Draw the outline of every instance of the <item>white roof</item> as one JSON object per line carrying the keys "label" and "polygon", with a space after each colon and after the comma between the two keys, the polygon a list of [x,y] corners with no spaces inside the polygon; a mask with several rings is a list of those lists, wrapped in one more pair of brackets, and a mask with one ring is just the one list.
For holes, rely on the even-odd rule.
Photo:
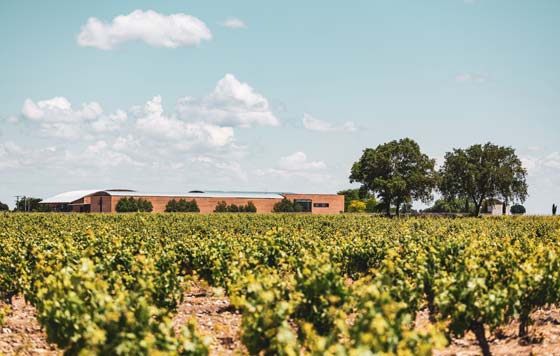
{"label": "white roof", "polygon": [[94,190],[83,190],[71,191],[63,193],[44,199],[41,203],[71,203],[84,197],[96,193],[105,193],[112,196],[154,197],[167,197],[190,198],[231,198],[254,199],[283,199],[282,195],[278,193],[239,192],[219,192],[215,191],[198,193],[172,193],[150,192],[144,192],[120,190],[109,190],[98,189]]}
{"label": "white roof", "polygon": [[71,191],[59,194],[45,199],[40,202],[42,203],[70,203],[89,195],[90,195],[103,190],[96,189],[98,190],[81,190]]}
{"label": "white roof", "polygon": [[107,191],[107,193],[113,196],[154,197],[167,197],[190,198],[232,198],[255,199],[283,199],[284,197],[277,193],[268,193],[246,192],[214,192],[192,193],[172,193],[150,192],[119,191]]}

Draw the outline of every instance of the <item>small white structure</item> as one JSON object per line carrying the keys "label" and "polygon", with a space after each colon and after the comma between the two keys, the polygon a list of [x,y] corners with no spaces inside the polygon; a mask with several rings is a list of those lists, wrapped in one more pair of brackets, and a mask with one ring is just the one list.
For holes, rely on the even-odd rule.
{"label": "small white structure", "polygon": [[[501,203],[499,204],[495,204],[488,207],[488,213],[491,215],[503,215],[503,204]],[[510,206],[508,205],[506,205],[505,215],[510,215]]]}

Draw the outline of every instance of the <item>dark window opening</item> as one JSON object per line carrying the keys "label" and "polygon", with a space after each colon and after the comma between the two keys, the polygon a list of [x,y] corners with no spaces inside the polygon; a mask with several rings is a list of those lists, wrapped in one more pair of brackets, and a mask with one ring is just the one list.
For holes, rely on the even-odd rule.
{"label": "dark window opening", "polygon": [[327,208],[329,207],[329,203],[315,203],[314,202],[313,207],[320,208]]}
{"label": "dark window opening", "polygon": [[312,201],[308,199],[295,199],[294,203],[302,208],[301,212],[311,212],[312,210]]}

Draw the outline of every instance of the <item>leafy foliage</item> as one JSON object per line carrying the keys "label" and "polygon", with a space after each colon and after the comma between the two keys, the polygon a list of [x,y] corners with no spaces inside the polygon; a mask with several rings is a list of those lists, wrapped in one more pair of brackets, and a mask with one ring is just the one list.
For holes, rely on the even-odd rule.
{"label": "leafy foliage", "polygon": [[524,206],[519,204],[515,204],[517,205],[513,205],[510,209],[511,214],[516,215],[522,215],[526,213],[526,210]]}
{"label": "leafy foliage", "polygon": [[184,199],[179,199],[178,201],[174,199],[171,199],[167,204],[165,210],[165,212],[200,212],[200,210],[196,201],[197,200],[191,199],[193,200],[188,201]]}
{"label": "leafy foliage", "polygon": [[151,202],[147,200],[140,198],[137,199],[133,197],[127,198],[121,198],[117,203],[115,208],[116,212],[122,213],[125,212],[150,212],[153,210],[153,206]]}
{"label": "leafy foliage", "polygon": [[249,201],[246,205],[238,205],[231,203],[233,204],[228,205],[225,201],[220,201],[216,206],[214,210],[215,213],[223,213],[227,212],[234,213],[256,213],[257,209],[253,202]]}
{"label": "leafy foliage", "polygon": [[397,141],[392,141],[378,146],[374,149],[370,148],[365,149],[360,159],[352,165],[350,182],[357,182],[362,184],[363,189],[375,193],[381,200],[385,207],[387,216],[391,214],[391,205],[396,206],[396,214],[399,215],[401,206],[406,203],[410,203],[414,200],[421,200],[428,203],[432,198],[432,191],[436,186],[435,160],[431,159],[420,151],[419,145],[412,139],[407,138]]}
{"label": "leafy foliage", "polygon": [[41,204],[42,199],[38,198],[24,196],[17,201],[16,205],[15,210],[21,212],[48,212],[51,210],[48,204]]}
{"label": "leafy foliage", "polygon": [[273,208],[273,212],[277,213],[288,212],[300,212],[302,211],[302,207],[294,202],[293,202],[286,198],[284,198],[279,202],[275,204]]}
{"label": "leafy foliage", "polygon": [[[554,217],[481,218],[447,219],[413,218],[392,220],[353,214],[329,216],[285,214],[256,215],[252,214],[123,214],[109,215],[87,214],[5,214],[0,221],[0,296],[7,302],[18,292],[37,308],[39,319],[49,337],[70,355],[89,350],[94,353],[119,354],[205,354],[206,340],[198,336],[192,324],[180,335],[173,335],[168,320],[181,300],[185,279],[196,277],[227,293],[232,303],[242,314],[243,342],[251,353],[292,355],[427,354],[442,344],[441,336],[461,335],[468,331],[474,331],[485,354],[490,353],[485,330],[493,330],[513,320],[520,321],[520,335],[531,334],[531,312],[546,305],[558,305],[560,301],[560,220]],[[428,309],[435,328],[418,332],[411,325],[423,307]]]}
{"label": "leafy foliage", "polygon": [[348,212],[355,213],[362,213],[366,211],[367,205],[366,203],[360,200],[353,200],[350,204],[348,208]]}
{"label": "leafy foliage", "polygon": [[439,189],[446,198],[460,198],[472,200],[475,208],[474,215],[478,216],[484,201],[490,198],[498,198],[507,201],[519,200],[523,202],[527,195],[526,170],[517,156],[513,148],[494,145],[489,142],[483,145],[477,144],[464,149],[455,149],[451,152],[446,153],[444,164],[440,171],[441,180]]}

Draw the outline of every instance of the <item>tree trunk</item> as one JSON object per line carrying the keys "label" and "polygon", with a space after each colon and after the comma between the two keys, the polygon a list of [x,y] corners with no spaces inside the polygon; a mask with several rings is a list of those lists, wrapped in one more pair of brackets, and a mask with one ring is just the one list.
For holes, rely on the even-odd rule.
{"label": "tree trunk", "polygon": [[399,217],[400,215],[400,205],[402,205],[398,202],[397,201],[396,208],[396,216]]}
{"label": "tree trunk", "polygon": [[386,216],[389,217],[391,216],[390,207],[391,209],[390,204],[390,200],[387,200],[386,205]]}
{"label": "tree trunk", "polygon": [[429,317],[429,319],[431,323],[435,323],[436,319],[435,314],[436,316],[435,296],[433,290],[431,286],[428,286],[428,283],[424,282],[424,290],[426,297],[428,305]]}
{"label": "tree trunk", "polygon": [[474,216],[477,217],[479,216],[481,208],[481,205],[477,204],[475,204],[475,207]]}
{"label": "tree trunk", "polygon": [[519,323],[518,336],[521,338],[525,338],[528,334],[529,320],[529,312],[522,311],[520,316],[519,319],[520,325]]}
{"label": "tree trunk", "polygon": [[483,323],[477,322],[473,322],[471,325],[471,331],[473,331],[475,335],[482,352],[483,356],[492,356],[488,342],[485,333],[485,331]]}
{"label": "tree trunk", "polygon": [[468,199],[465,199],[465,209],[464,207],[465,211],[464,212],[468,214],[470,209],[468,208],[470,208]]}

